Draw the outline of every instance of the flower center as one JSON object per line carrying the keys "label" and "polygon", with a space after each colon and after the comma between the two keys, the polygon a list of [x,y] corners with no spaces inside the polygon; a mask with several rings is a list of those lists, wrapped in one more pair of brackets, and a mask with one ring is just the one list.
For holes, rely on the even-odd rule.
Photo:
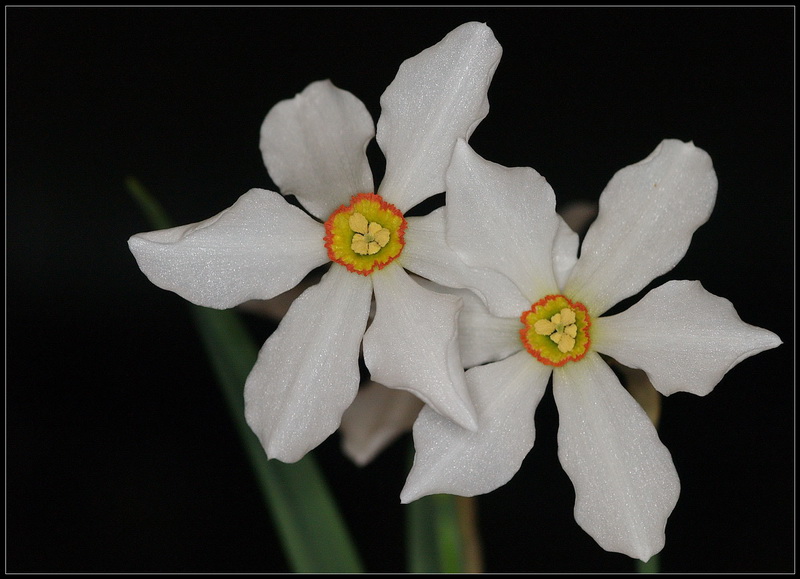
{"label": "flower center", "polygon": [[349,271],[367,276],[375,270],[383,268],[399,256],[404,246],[404,232],[407,224],[401,212],[394,206],[384,201],[379,195],[372,193],[361,193],[352,197],[350,205],[342,206],[333,213],[325,223],[325,245],[330,259],[345,266]]}
{"label": "flower center", "polygon": [[583,304],[571,301],[563,295],[549,295],[532,305],[531,309],[521,315],[520,320],[524,326],[520,331],[522,342],[529,353],[546,365],[561,366],[570,361],[579,361],[586,353],[590,345],[589,328],[591,324],[587,309]]}

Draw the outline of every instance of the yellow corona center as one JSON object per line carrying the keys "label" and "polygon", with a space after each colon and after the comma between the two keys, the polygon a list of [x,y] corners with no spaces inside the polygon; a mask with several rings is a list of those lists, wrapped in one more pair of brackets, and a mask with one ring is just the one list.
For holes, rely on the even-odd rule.
{"label": "yellow corona center", "polygon": [[589,328],[591,324],[587,309],[583,304],[571,301],[563,295],[549,295],[532,305],[531,309],[521,315],[520,320],[524,326],[519,332],[525,348],[542,363],[554,366],[561,366],[570,361],[579,361],[586,353],[590,345]]}
{"label": "yellow corona center", "polygon": [[379,195],[372,193],[362,193],[352,197],[350,205],[342,206],[333,213],[325,223],[325,245],[330,259],[345,266],[349,271],[363,275],[369,275],[376,269],[383,268],[399,256],[404,246],[404,232],[407,224],[401,212],[394,206],[384,201]]}

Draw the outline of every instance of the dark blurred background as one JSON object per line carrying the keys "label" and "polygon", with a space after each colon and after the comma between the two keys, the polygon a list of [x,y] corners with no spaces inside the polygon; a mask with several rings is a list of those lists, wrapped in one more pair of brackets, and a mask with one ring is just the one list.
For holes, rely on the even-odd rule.
{"label": "dark blurred background", "polygon": [[[794,568],[794,8],[46,8],[6,7],[6,304],[6,572],[286,572],[288,567],[183,299],[152,285],[138,269],[125,243],[130,235],[151,228],[126,192],[123,179],[132,174],[159,198],[176,223],[196,222],[219,212],[252,187],[273,188],[258,151],[259,124],[273,105],[325,77],[359,97],[377,121],[380,97],[402,61],[432,45],[461,23],[475,19],[489,24],[505,50],[489,94],[491,110],[470,141],[480,155],[507,166],[532,165],[550,181],[561,203],[596,199],[614,172],[647,156],[664,137],[692,140],[712,156],[721,186],[713,216],[695,235],[687,256],[665,279],[699,279],[710,292],[731,299],[744,321],[777,332],[785,344],[739,363],[706,398],[680,393],[666,399],[660,432],[681,476],[682,496],[669,521],[661,565],[664,572],[792,572]],[[627,572],[635,568],[628,557],[605,552],[577,526],[572,515],[573,489],[556,458],[557,412],[549,391],[537,412],[537,444],[511,483],[477,500],[487,572]],[[402,487],[410,438],[401,439],[367,468],[356,468],[340,453],[337,433],[315,451],[371,572],[404,572]],[[248,317],[248,326],[261,343],[273,328],[269,323]],[[369,151],[380,168],[380,154],[374,144]]]}

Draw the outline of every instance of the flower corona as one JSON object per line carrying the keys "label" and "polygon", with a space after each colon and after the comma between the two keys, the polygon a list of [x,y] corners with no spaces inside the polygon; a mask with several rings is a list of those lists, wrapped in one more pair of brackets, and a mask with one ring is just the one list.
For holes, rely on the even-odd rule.
{"label": "flower corona", "polygon": [[325,224],[325,245],[330,259],[346,267],[349,271],[366,276],[370,274],[376,269],[381,269],[397,258],[402,251],[404,244],[404,234],[407,224],[401,212],[393,205],[383,200],[379,195],[372,193],[360,193],[351,197],[351,203],[347,206],[343,205],[333,212]]}
{"label": "flower corona", "polygon": [[559,367],[570,361],[577,361],[584,357],[590,346],[589,328],[591,324],[587,309],[583,304],[571,301],[563,295],[548,295],[532,305],[531,309],[524,312],[519,319],[525,325],[520,331],[521,340],[527,351],[544,364]]}

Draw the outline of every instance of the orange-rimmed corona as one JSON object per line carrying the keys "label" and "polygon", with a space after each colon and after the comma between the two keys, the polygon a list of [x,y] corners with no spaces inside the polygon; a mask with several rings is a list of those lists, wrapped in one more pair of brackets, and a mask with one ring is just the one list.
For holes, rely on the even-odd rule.
{"label": "orange-rimmed corona", "polygon": [[360,193],[351,197],[351,203],[347,206],[343,205],[333,213],[325,223],[325,245],[330,259],[344,266],[350,271],[365,276],[370,274],[377,269],[381,269],[393,261],[401,254],[404,244],[404,234],[407,224],[401,212],[393,205],[383,200],[381,196],[374,193]]}
{"label": "orange-rimmed corona", "polygon": [[586,307],[580,303],[571,301],[563,295],[548,295],[532,305],[531,309],[524,312],[519,319],[524,326],[520,331],[521,339],[527,351],[544,364],[559,367],[570,361],[577,361],[584,357],[591,343],[589,332],[591,321]]}

